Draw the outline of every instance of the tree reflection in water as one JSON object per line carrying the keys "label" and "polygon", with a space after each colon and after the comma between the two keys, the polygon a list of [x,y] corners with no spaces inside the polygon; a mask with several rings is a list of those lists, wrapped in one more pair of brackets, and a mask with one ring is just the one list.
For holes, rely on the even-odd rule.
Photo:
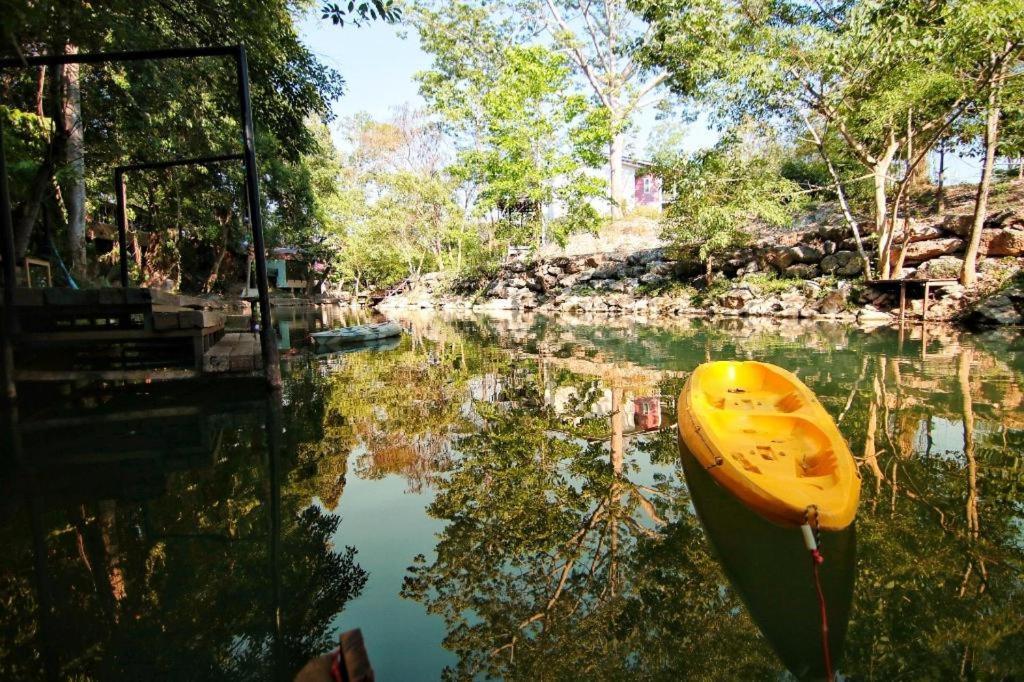
{"label": "tree reflection in water", "polygon": [[[191,396],[167,396],[146,388],[144,396],[99,396],[98,402],[132,407],[97,410],[90,418],[102,426],[80,425],[60,441],[60,417],[9,424],[23,439],[4,480],[9,504],[0,530],[5,551],[0,558],[0,594],[3,600],[0,676],[6,679],[289,679],[309,657],[329,649],[336,638],[332,623],[347,601],[359,594],[367,576],[355,561],[355,548],[333,549],[332,541],[340,520],[280,483],[294,465],[292,457],[281,452],[279,438],[283,428],[280,398],[234,406]],[[50,425],[52,444],[36,439],[30,450],[23,442],[41,422]],[[126,429],[116,430],[127,414],[132,416]]]}
{"label": "tree reflection in water", "polygon": [[[396,350],[288,360],[282,409],[261,406],[256,417],[199,410],[199,423],[150,433],[159,446],[129,461],[102,430],[80,434],[83,449],[31,435],[24,455],[0,480],[0,599],[0,677],[7,678],[202,679],[287,677],[309,656],[330,648],[339,627],[369,627],[338,616],[367,580],[339,525],[355,477],[388,522],[367,532],[390,533],[379,561],[410,567],[400,595],[424,606],[423,622],[444,622],[444,646],[455,655],[446,676],[554,679],[777,679],[782,667],[716,560],[691,504],[676,446],[674,402],[686,373],[705,359],[755,358],[789,367],[817,393],[851,444],[865,480],[857,525],[857,579],[840,672],[863,680],[1024,677],[1024,545],[1021,541],[1024,432],[1021,347],[1017,336],[1003,332],[969,335],[933,329],[863,331],[835,325],[683,320],[660,326],[578,318],[445,319],[433,316],[416,319]],[[433,550],[417,558],[402,553],[423,529],[423,512],[444,523]],[[412,649],[386,637],[367,641],[376,665]],[[362,615],[388,611],[399,598],[379,589]],[[421,495],[428,509],[396,504],[387,495]],[[277,456],[263,445],[265,432],[281,435]],[[440,674],[428,661],[419,668],[426,679]],[[379,479],[401,476],[397,492]]]}
{"label": "tree reflection in water", "polygon": [[[675,434],[671,424],[656,433],[635,436],[620,448],[623,393],[638,365],[685,371],[708,357],[755,357],[792,367],[818,393],[852,444],[866,478],[858,526],[858,579],[842,672],[870,679],[1021,675],[1024,646],[1020,493],[1021,398],[1018,354],[998,334],[978,339],[947,332],[944,337],[898,339],[887,329],[868,334],[836,327],[794,326],[789,339],[777,329],[716,338],[697,325],[686,331],[577,325],[568,332],[540,321],[497,333],[497,343],[531,351],[501,396],[473,403],[482,427],[460,440],[428,513],[447,522],[432,560],[420,555],[411,567],[402,593],[446,620],[445,645],[459,657],[449,677],[561,678],[764,678],[780,667],[712,557],[679,474]],[[601,430],[594,418],[594,400],[604,390],[614,405]],[[672,400],[682,381],[665,370],[653,391]]]}

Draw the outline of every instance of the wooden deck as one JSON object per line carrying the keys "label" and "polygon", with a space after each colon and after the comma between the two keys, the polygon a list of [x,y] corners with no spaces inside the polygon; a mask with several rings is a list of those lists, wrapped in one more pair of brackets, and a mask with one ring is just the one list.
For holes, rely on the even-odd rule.
{"label": "wooden deck", "polygon": [[112,288],[85,290],[57,288],[15,289],[14,298],[19,331],[15,338],[15,380],[22,382],[41,382],[81,380],[145,382],[192,378],[202,374],[204,354],[223,337],[226,313],[221,302],[145,288]]}
{"label": "wooden deck", "polygon": [[930,293],[933,288],[942,288],[960,284],[957,279],[947,278],[936,278],[934,279],[876,279],[868,282],[869,286],[880,288],[898,288],[900,305],[899,320],[902,324],[905,318],[907,294],[910,289],[917,289],[923,291],[922,321],[926,321],[930,302]]}
{"label": "wooden deck", "polygon": [[209,374],[234,373],[249,373],[261,370],[263,366],[262,362],[261,345],[259,336],[253,333],[226,333],[223,338],[207,351],[203,357],[203,372]]}

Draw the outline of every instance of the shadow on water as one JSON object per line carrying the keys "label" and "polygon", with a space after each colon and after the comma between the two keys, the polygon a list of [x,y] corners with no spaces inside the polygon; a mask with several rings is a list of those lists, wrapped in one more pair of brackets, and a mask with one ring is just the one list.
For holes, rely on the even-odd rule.
{"label": "shadow on water", "polygon": [[10,447],[5,458],[0,533],[8,550],[0,561],[7,631],[16,624],[16,638],[0,646],[0,673],[6,679],[290,679],[305,660],[328,649],[336,637],[330,625],[347,600],[358,594],[367,577],[354,561],[354,550],[334,552],[329,540],[339,520],[282,495],[282,482],[293,465],[285,450],[286,420],[280,395],[267,395],[258,385],[204,386],[176,385],[95,390],[71,387],[43,396],[27,391],[23,403],[35,408],[4,411]]}
{"label": "shadow on water", "polygon": [[[711,546],[732,586],[742,599],[752,618],[784,665],[800,679],[826,679],[819,606],[810,559],[799,530],[772,524],[748,509],[714,480],[689,452],[683,449],[680,456],[691,498]],[[827,558],[819,569],[826,604],[829,645],[833,668],[840,669],[853,596],[856,573],[856,541],[854,524],[841,531],[820,533],[819,550]]]}

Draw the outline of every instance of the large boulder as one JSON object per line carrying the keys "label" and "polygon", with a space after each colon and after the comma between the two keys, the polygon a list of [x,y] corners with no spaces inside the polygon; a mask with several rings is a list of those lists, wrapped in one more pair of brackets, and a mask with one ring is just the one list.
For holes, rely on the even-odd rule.
{"label": "large boulder", "polygon": [[648,272],[640,277],[639,280],[641,284],[652,285],[652,286],[661,284],[665,282],[666,278],[662,275],[652,272]]}
{"label": "large boulder", "polygon": [[862,323],[887,322],[892,320],[893,316],[889,313],[878,309],[871,305],[866,305],[857,312],[857,321]]}
{"label": "large boulder", "polygon": [[853,276],[860,273],[863,268],[863,263],[858,253],[850,251],[842,250],[826,256],[822,259],[820,265],[822,272],[829,274],[836,274],[842,276]]}
{"label": "large boulder", "polygon": [[743,309],[746,304],[755,298],[754,294],[747,288],[737,287],[723,294],[719,299],[719,304],[726,309],[735,310]]}
{"label": "large boulder", "polygon": [[[912,243],[937,239],[948,236],[945,230],[938,225],[931,224],[921,225],[912,225],[910,235],[910,242]],[[903,234],[899,234],[896,238],[897,243],[902,243],[904,238]]]}
{"label": "large boulder", "polygon": [[829,315],[833,315],[845,311],[848,306],[848,300],[847,295],[850,289],[836,289],[829,292],[818,302],[816,308],[819,313]]}
{"label": "large boulder", "polygon": [[1024,285],[1016,284],[983,299],[975,306],[969,316],[969,321],[977,325],[1019,325],[1024,324]]}
{"label": "large boulder", "polygon": [[961,271],[963,266],[963,259],[952,255],[946,255],[923,263],[915,272],[912,277],[914,279],[951,279],[959,277]]}
{"label": "large boulder", "polygon": [[972,228],[973,220],[973,216],[969,214],[951,214],[946,216],[941,226],[945,231],[964,238],[969,236]]}
{"label": "large boulder", "polygon": [[763,257],[766,265],[771,267],[780,272],[782,272],[796,261],[796,253],[789,247],[778,247],[767,250]]}
{"label": "large boulder", "polygon": [[906,262],[914,264],[930,260],[962,250],[964,246],[964,241],[956,236],[922,241],[909,244],[906,251]]}
{"label": "large boulder", "polygon": [[982,233],[979,249],[979,253],[990,257],[1017,256],[1024,255],[1024,230],[1008,228],[986,229]]}
{"label": "large boulder", "polygon": [[811,264],[815,264],[819,262],[825,254],[822,249],[812,245],[806,244],[798,244],[790,249],[794,256],[794,261],[798,263]]}
{"label": "large boulder", "polygon": [[790,266],[785,271],[785,275],[791,278],[804,279],[811,279],[820,275],[821,273],[820,267],[816,264],[803,263],[799,263]]}
{"label": "large boulder", "polygon": [[592,279],[616,279],[620,277],[624,270],[620,264],[613,262],[609,262],[596,267],[591,275]]}

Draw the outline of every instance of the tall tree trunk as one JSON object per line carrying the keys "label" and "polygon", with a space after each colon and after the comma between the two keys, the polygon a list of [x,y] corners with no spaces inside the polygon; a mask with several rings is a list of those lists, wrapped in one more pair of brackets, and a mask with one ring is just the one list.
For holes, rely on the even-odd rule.
{"label": "tall tree trunk", "polygon": [[945,168],[946,140],[944,139],[940,142],[939,153],[939,166],[937,182],[936,209],[939,216],[945,212],[945,188],[944,184],[945,176]]}
{"label": "tall tree trunk", "polygon": [[[43,202],[52,190],[57,159],[63,159],[66,137],[63,133],[62,119],[58,116],[54,116],[58,124],[50,137],[45,158],[37,170],[30,183],[26,198],[13,212],[15,250],[16,256],[19,260],[26,255],[34,228],[39,218]],[[51,66],[48,84],[44,74],[39,75],[37,94],[37,115],[44,117],[44,100],[49,99],[50,110],[54,112],[59,111],[61,74],[58,66]],[[46,97],[47,88],[49,92]]]}
{"label": "tall tree trunk", "polygon": [[929,150],[922,158],[920,162],[913,168],[911,175],[910,186],[913,191],[918,192],[924,191],[931,187],[930,170],[930,155],[933,150]]}
{"label": "tall tree trunk", "polygon": [[1000,108],[999,101],[1005,67],[995,69],[996,73],[989,87],[987,107],[987,118],[984,138],[985,156],[981,177],[978,187],[970,239],[965,254],[960,279],[961,284],[968,286],[975,284],[977,278],[976,269],[977,257],[985,219],[998,141]]}
{"label": "tall tree trunk", "polygon": [[609,164],[609,186],[612,204],[611,213],[613,218],[622,217],[626,207],[626,197],[622,186],[623,180],[623,165],[625,146],[625,134],[621,132],[615,132],[610,143]]}
{"label": "tall tree trunk", "polygon": [[[62,69],[61,88],[62,92],[61,113],[63,120],[63,128],[67,136],[65,159],[72,176],[66,183],[65,200],[68,213],[68,226],[67,239],[72,272],[80,277],[86,274],[85,224],[85,191],[84,136],[81,106],[79,64],[67,64]],[[65,46],[65,54],[77,54],[78,50],[76,46],[69,44]]]}
{"label": "tall tree trunk", "polygon": [[220,268],[226,256],[228,249],[231,222],[233,217],[233,211],[229,208],[227,213],[223,218],[219,220],[221,227],[221,241],[218,248],[218,254],[215,259],[209,275],[203,287],[204,292],[210,293],[218,278]]}
{"label": "tall tree trunk", "polygon": [[878,262],[879,274],[882,279],[888,279],[891,275],[891,265],[890,254],[895,226],[889,222],[887,212],[887,192],[888,174],[894,157],[899,145],[893,134],[885,151],[873,166],[875,213],[875,227],[878,238]]}

